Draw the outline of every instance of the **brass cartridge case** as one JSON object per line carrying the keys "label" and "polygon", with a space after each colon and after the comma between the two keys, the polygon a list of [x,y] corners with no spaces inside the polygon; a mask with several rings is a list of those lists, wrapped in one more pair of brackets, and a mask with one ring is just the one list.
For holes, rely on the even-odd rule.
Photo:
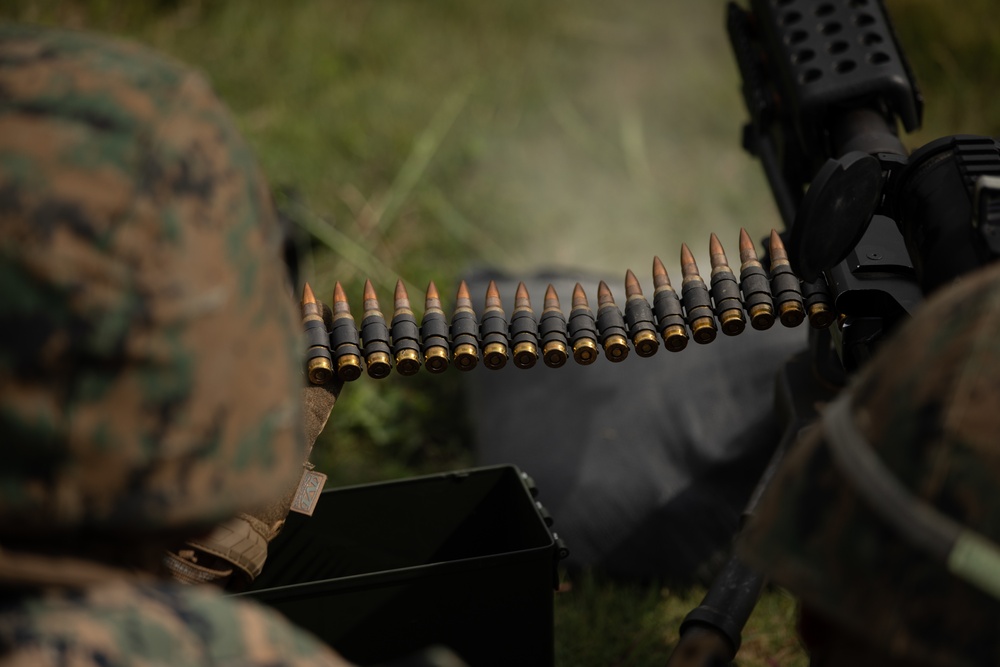
{"label": "brass cartridge case", "polygon": [[509,347],[508,332],[508,323],[502,306],[502,302],[495,281],[491,280],[488,286],[485,299],[485,305],[479,326],[480,338],[483,348],[483,361],[485,366],[492,370],[499,370],[507,364]]}
{"label": "brass cartridge case", "polygon": [[301,303],[302,322],[307,340],[306,369],[308,378],[311,384],[322,385],[328,383],[333,377],[333,359],[330,347],[329,334],[322,315],[322,308],[308,283],[305,283]]}
{"label": "brass cartridge case", "polygon": [[682,278],[682,302],[684,306],[686,320],[691,331],[692,338],[698,343],[705,344],[712,342],[717,336],[717,327],[712,309],[711,297],[708,288],[699,273],[697,265],[687,245],[682,243],[681,254]]}
{"label": "brass cartridge case", "polygon": [[392,367],[390,359],[389,329],[380,308],[374,288],[370,280],[366,280],[363,295],[363,313],[361,330],[362,350],[368,375],[375,379],[381,379],[386,377],[390,374]]}
{"label": "brass cartridge case", "polygon": [[625,310],[625,319],[628,330],[628,334],[637,353],[640,357],[650,357],[659,350],[659,342],[656,336],[654,313],[649,303],[645,298],[635,274],[629,269],[626,273],[625,284],[626,301]]}
{"label": "brass cartridge case", "polygon": [[510,341],[513,348],[513,360],[516,367],[523,369],[532,368],[537,362],[539,354],[539,330],[530,301],[530,296],[524,283],[519,282],[515,296],[515,305],[510,322]]}
{"label": "brass cartridge case", "polygon": [[463,280],[459,286],[456,298],[456,305],[451,319],[450,330],[452,349],[452,361],[460,371],[469,371],[476,367],[479,361],[479,348],[478,329],[470,295],[466,282]]}
{"label": "brass cartridge case", "polygon": [[689,338],[685,325],[682,305],[679,297],[671,284],[668,273],[659,257],[654,257],[652,273],[654,285],[654,299],[653,306],[657,324],[657,328],[667,350],[674,352],[682,351],[687,345]]}
{"label": "brass cartridge case", "polygon": [[420,344],[420,333],[415,317],[411,308],[409,298],[402,280],[397,280],[394,296],[394,311],[390,328],[391,349],[397,371],[400,375],[411,376],[417,373],[421,365]]}
{"label": "brass cartridge case", "polygon": [[741,228],[739,247],[741,264],[740,273],[740,287],[751,325],[754,329],[765,330],[771,327],[775,321],[774,307],[768,274],[759,261],[754,245],[745,229]]}
{"label": "brass cartridge case", "polygon": [[799,281],[792,271],[786,250],[777,232],[772,229],[770,237],[770,254],[771,258],[770,273],[771,289],[777,309],[779,319],[784,326],[789,327],[799,326],[805,318],[805,311]]}
{"label": "brass cartridge case", "polygon": [[333,351],[336,373],[343,381],[353,381],[358,379],[362,372],[360,349],[360,337],[345,293],[340,283],[336,282],[334,291],[332,312],[331,341],[331,347]]}
{"label": "brass cartridge case", "polygon": [[574,360],[581,365],[588,365],[597,360],[597,340],[598,332],[595,319],[582,286],[578,282],[574,288],[572,300],[572,308],[568,323],[569,340],[572,347]]}
{"label": "brass cartridge case", "polygon": [[420,330],[422,349],[426,367],[430,373],[440,373],[446,370],[449,364],[450,353],[449,334],[449,326],[442,307],[438,291],[433,281],[428,284],[425,297],[425,308]]}
{"label": "brass cartridge case", "polygon": [[716,315],[723,333],[731,336],[740,334],[744,331],[746,322],[741,301],[739,284],[734,273],[730,267],[724,250],[717,236],[713,233],[710,237],[711,285],[711,293]]}
{"label": "brass cartridge case", "polygon": [[546,365],[553,368],[561,367],[568,359],[567,351],[569,342],[567,320],[562,312],[558,296],[553,286],[549,283],[545,294],[542,314],[539,323],[539,331],[541,338],[543,360]]}
{"label": "brass cartridge case", "polygon": [[614,300],[610,289],[604,281],[600,281],[598,288],[598,311],[596,319],[600,342],[609,361],[620,362],[627,358],[629,351],[627,340],[627,332],[624,319]]}

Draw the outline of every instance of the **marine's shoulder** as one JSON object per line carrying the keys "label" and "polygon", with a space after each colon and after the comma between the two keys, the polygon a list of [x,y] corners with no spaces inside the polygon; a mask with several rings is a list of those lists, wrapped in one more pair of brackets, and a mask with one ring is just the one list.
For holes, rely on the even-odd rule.
{"label": "marine's shoulder", "polygon": [[72,592],[62,591],[20,596],[0,604],[0,665],[15,664],[48,665],[52,664],[97,665],[108,667],[131,665],[233,665],[304,666],[321,665],[340,666],[345,664],[322,643],[290,624],[276,612],[250,601],[228,597],[213,588],[178,585],[166,582],[146,583],[116,582]]}

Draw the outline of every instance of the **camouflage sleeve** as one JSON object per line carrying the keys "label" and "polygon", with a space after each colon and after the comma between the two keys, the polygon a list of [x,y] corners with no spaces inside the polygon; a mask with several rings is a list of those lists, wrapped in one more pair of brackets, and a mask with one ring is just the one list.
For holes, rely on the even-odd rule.
{"label": "camouflage sleeve", "polygon": [[0,602],[0,665],[38,666],[61,665],[114,667],[128,665],[168,665],[240,667],[350,667],[348,663],[312,636],[295,627],[277,613],[256,603],[227,597],[211,587],[170,584],[133,584],[117,582],[74,593],[54,593]]}

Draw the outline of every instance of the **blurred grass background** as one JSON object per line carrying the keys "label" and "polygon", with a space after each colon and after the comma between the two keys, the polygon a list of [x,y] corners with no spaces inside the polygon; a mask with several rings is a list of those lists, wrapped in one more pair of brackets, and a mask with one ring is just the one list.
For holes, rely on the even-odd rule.
{"label": "blurred grass background", "polygon": [[[418,309],[428,280],[436,281],[449,308],[459,273],[476,264],[513,271],[574,266],[617,278],[631,266],[646,284],[651,256],[658,253],[677,276],[679,244],[686,241],[706,266],[708,233],[713,230],[733,249],[739,226],[759,237],[779,221],[758,165],[738,147],[745,115],[723,25],[721,0],[632,0],[616,3],[587,0],[472,2],[457,0],[163,0],[133,3],[110,0],[4,0],[0,18],[99,30],[138,39],[206,71],[256,149],[281,205],[310,239],[304,275],[327,303],[336,280],[342,281],[357,312],[364,278],[371,277],[386,310],[396,278],[403,278]],[[354,382],[342,395],[316,459],[335,483],[356,483],[472,465],[458,373]],[[1000,108],[992,101],[1000,68],[1000,19],[991,0],[943,3],[932,0],[888,0],[890,12],[927,101],[924,129],[905,140],[911,149],[945,133],[1000,134]],[[559,665],[651,665],[664,663],[681,617],[700,600],[701,591],[615,583],[588,574],[557,597],[557,649]],[[793,602],[776,590],[766,596],[748,627],[740,662],[746,665],[805,665],[792,631]]]}

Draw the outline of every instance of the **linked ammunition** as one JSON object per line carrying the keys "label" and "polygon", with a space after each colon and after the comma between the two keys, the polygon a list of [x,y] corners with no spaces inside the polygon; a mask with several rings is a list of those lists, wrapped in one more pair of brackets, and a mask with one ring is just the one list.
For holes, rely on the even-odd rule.
{"label": "linked ammunition", "polygon": [[633,271],[625,271],[625,312],[619,309],[606,282],[599,283],[596,318],[581,284],[574,285],[570,315],[565,317],[553,285],[547,285],[541,317],[536,321],[527,288],[519,282],[509,323],[495,282],[490,281],[481,318],[477,321],[466,282],[460,283],[450,324],[444,314],[436,286],[430,281],[426,294],[424,315],[419,330],[403,282],[397,281],[391,330],[386,323],[370,280],[365,283],[363,320],[359,336],[340,282],[335,287],[332,322],[327,332],[323,307],[306,284],[302,295],[302,320],[309,344],[305,365],[310,383],[325,384],[335,373],[345,381],[359,377],[363,358],[369,375],[377,379],[388,375],[394,362],[401,375],[415,375],[423,362],[431,373],[442,373],[452,361],[461,371],[475,368],[481,355],[487,368],[502,369],[511,357],[518,368],[534,367],[540,354],[546,365],[555,368],[565,365],[570,349],[576,362],[584,366],[596,361],[599,344],[610,361],[619,362],[629,355],[629,340],[640,357],[652,356],[658,349],[657,331],[668,351],[684,350],[690,336],[703,345],[714,340],[720,327],[726,335],[737,335],[745,329],[747,316],[755,330],[771,328],[777,315],[786,327],[798,326],[807,315],[813,328],[829,327],[837,318],[826,278],[802,284],[792,271],[785,248],[777,232],[772,230],[769,240],[770,272],[764,269],[746,230],[740,229],[740,276],[738,282],[718,236],[710,235],[711,287],[707,286],[686,243],[681,246],[682,288],[678,296],[661,260],[654,256],[652,273],[654,289],[651,307]]}
{"label": "linked ammunition", "polygon": [[320,385],[328,383],[333,378],[333,364],[331,352],[329,345],[330,339],[322,314],[322,306],[316,299],[310,286],[307,282],[304,286],[301,303],[302,323],[305,331],[307,342],[306,368],[309,381],[313,384]]}
{"label": "linked ammunition", "polygon": [[361,374],[360,340],[359,334],[344,291],[341,284],[337,282],[333,293],[332,325],[330,336],[337,375],[344,381],[355,381]]}
{"label": "linked ammunition", "polygon": [[552,368],[558,368],[565,364],[567,357],[568,335],[567,322],[564,314],[562,313],[558,296],[553,286],[549,284],[545,294],[543,308],[539,324],[542,346],[542,355],[545,364]]}
{"label": "linked ammunition", "polygon": [[833,308],[832,297],[825,277],[821,275],[814,281],[810,282],[802,281],[801,285],[806,311],[811,326],[816,329],[827,328],[836,320],[836,314]]}
{"label": "linked ammunition", "polygon": [[484,365],[492,370],[499,370],[507,364],[509,347],[508,332],[508,323],[502,306],[502,302],[495,282],[491,280],[488,286],[485,299],[485,304],[480,323],[480,339],[482,344]]}
{"label": "linked ammunition", "polygon": [[425,298],[425,308],[420,331],[423,352],[426,368],[433,373],[442,373],[449,365],[449,328],[435,284],[432,280],[428,285]]}
{"label": "linked ammunition", "polygon": [[458,369],[464,371],[472,370],[479,362],[479,351],[478,328],[476,322],[476,318],[466,282],[462,280],[458,289],[455,308],[452,318],[450,328],[452,347],[452,359]]}
{"label": "linked ammunition", "polygon": [[654,301],[653,305],[658,329],[666,349],[672,352],[682,351],[686,346],[689,338],[686,330],[681,301],[671,284],[668,274],[662,262],[658,257],[654,257],[652,271],[654,286]]}
{"label": "linked ammunition", "polygon": [[799,284],[799,280],[792,271],[785,248],[777,232],[772,229],[770,237],[770,249],[771,262],[770,271],[771,289],[778,311],[778,316],[783,325],[787,327],[795,327],[802,323],[805,317],[805,311]]}
{"label": "linked ammunition", "polygon": [[597,359],[597,336],[598,332],[595,319],[582,286],[576,282],[572,297],[572,307],[568,324],[568,330],[574,358],[577,363],[583,365],[589,365]]}
{"label": "linked ammunition", "polygon": [[604,281],[600,281],[598,288],[598,303],[597,324],[599,338],[608,360],[614,362],[620,362],[628,356],[629,350],[626,337],[627,333],[623,317],[613,298],[611,291]]}
{"label": "linked ammunition", "polygon": [[524,369],[531,368],[536,364],[538,357],[539,332],[527,289],[523,282],[519,282],[515,296],[515,307],[510,320],[510,341],[513,348],[513,360],[516,367]]}
{"label": "linked ammunition", "polygon": [[743,294],[744,302],[753,328],[759,330],[766,330],[774,324],[774,306],[771,294],[768,275],[758,259],[753,243],[745,229],[741,228],[739,246],[741,266],[740,279],[740,288]]}
{"label": "linked ammunition", "polygon": [[379,305],[376,294],[370,280],[366,280],[363,293],[363,313],[361,330],[362,350],[368,375],[376,380],[387,377],[391,371],[389,337],[389,330]]}
{"label": "linked ammunition", "polygon": [[711,294],[715,309],[715,313],[723,333],[731,336],[740,334],[745,330],[746,322],[740,297],[740,289],[734,273],[730,267],[724,250],[717,236],[713,232],[710,237],[711,287]]}
{"label": "linked ammunition", "polygon": [[417,373],[421,365],[420,344],[420,333],[415,316],[412,311],[406,290],[402,281],[398,280],[395,288],[394,299],[394,311],[391,324],[391,349],[397,371],[403,376],[411,376]]}
{"label": "linked ammunition", "polygon": [[649,357],[656,353],[659,347],[659,342],[656,337],[656,331],[652,309],[642,292],[641,287],[635,275],[631,270],[627,270],[625,281],[626,304],[625,309],[625,318],[628,329],[628,335],[632,342],[637,354],[642,357]]}
{"label": "linked ammunition", "polygon": [[717,328],[712,310],[711,296],[707,287],[699,272],[692,254],[686,244],[682,244],[681,253],[682,281],[682,298],[687,322],[695,342],[702,344],[710,343],[716,338]]}

